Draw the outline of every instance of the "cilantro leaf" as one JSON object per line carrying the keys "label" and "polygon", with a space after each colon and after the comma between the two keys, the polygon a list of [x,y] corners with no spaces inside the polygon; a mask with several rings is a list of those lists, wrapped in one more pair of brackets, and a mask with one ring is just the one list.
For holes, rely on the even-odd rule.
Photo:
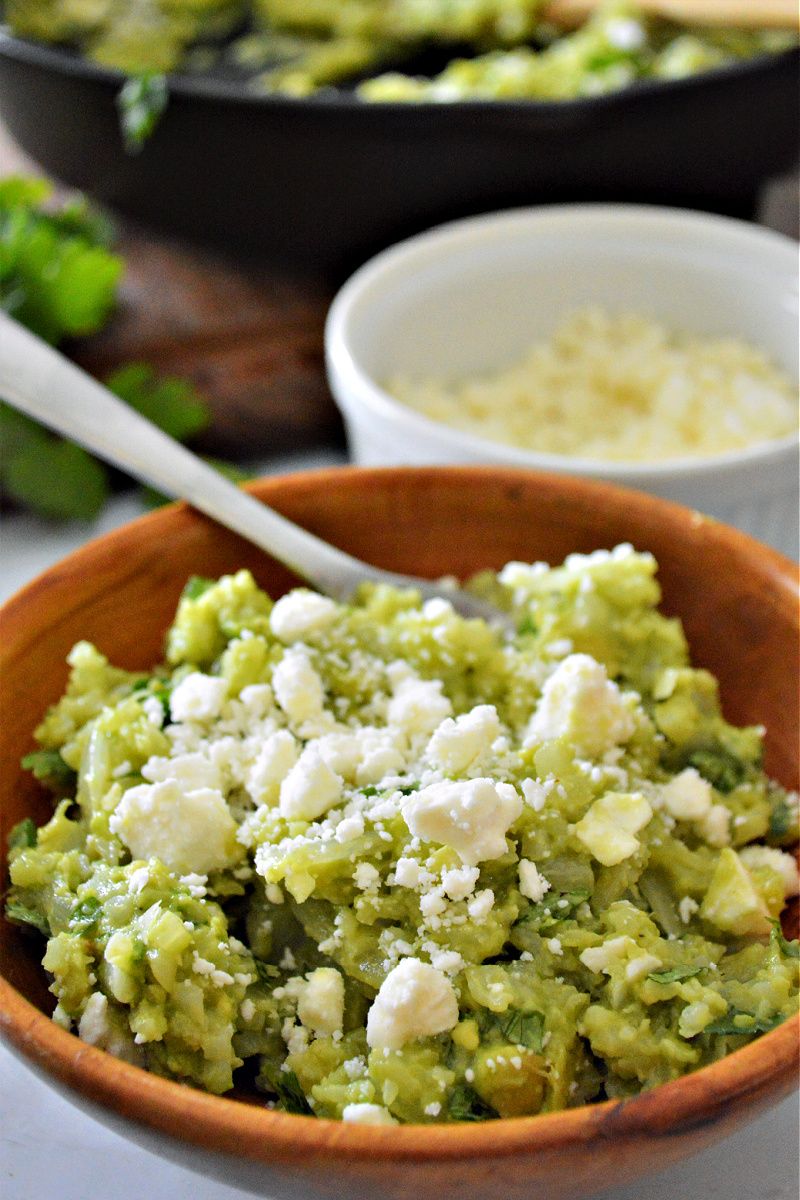
{"label": "cilantro leaf", "polygon": [[704,967],[700,966],[677,966],[661,971],[653,972],[649,973],[647,978],[659,984],[667,984],[682,981],[696,976],[701,973]]}
{"label": "cilantro leaf", "polygon": [[118,94],[117,103],[126,151],[132,154],[140,152],[158,124],[166,108],[169,96],[166,77],[161,73],[145,72],[128,78]]}
{"label": "cilantro leaf", "polygon": [[15,453],[3,470],[3,482],[6,490],[13,499],[28,506],[47,518],[90,520],[98,514],[108,496],[108,477],[104,468],[82,448],[73,443],[53,438],[48,438],[42,442],[31,442]]}
{"label": "cilantro leaf", "polygon": [[268,1083],[278,1097],[279,1104],[286,1112],[303,1115],[314,1115],[295,1073],[291,1071],[283,1071],[279,1069],[265,1075]]}
{"label": "cilantro leaf", "polygon": [[706,1026],[703,1032],[730,1036],[749,1036],[755,1034],[763,1034],[771,1031],[781,1024],[785,1018],[781,1016],[770,1018],[758,1018],[752,1014],[743,1012],[731,1007],[726,1015],[719,1020]]}
{"label": "cilantro leaf", "polygon": [[545,1016],[540,1012],[536,1011],[528,1013],[524,1013],[518,1010],[512,1010],[497,1021],[497,1026],[509,1042],[540,1052],[543,1048],[545,1025]]}
{"label": "cilantro leaf", "polygon": [[7,918],[14,923],[31,925],[47,937],[50,932],[49,926],[43,915],[16,898],[12,897],[7,901],[5,910]]}
{"label": "cilantro leaf", "polygon": [[453,1089],[448,1104],[448,1116],[455,1121],[472,1122],[496,1118],[498,1115],[495,1110],[485,1103],[475,1090],[466,1084],[458,1084]]}
{"label": "cilantro leaf", "polygon": [[773,806],[770,816],[769,827],[769,837],[781,841],[789,832],[792,825],[792,813],[784,798],[780,797]]}
{"label": "cilantro leaf", "polygon": [[99,899],[95,896],[90,896],[78,903],[72,911],[69,921],[70,929],[79,932],[86,932],[96,924],[102,907]]}
{"label": "cilantro leaf", "polygon": [[204,430],[210,422],[210,412],[207,403],[188,381],[174,377],[158,378],[150,366],[141,362],[129,364],[115,371],[106,381],[106,386],[124,401],[175,439],[184,440]]}
{"label": "cilantro leaf", "polygon": [[796,959],[800,959],[800,942],[796,939],[788,939],[784,936],[781,924],[779,920],[773,920],[772,927],[771,940],[785,957]]}
{"label": "cilantro leaf", "polygon": [[58,751],[52,750],[39,750],[30,753],[21,759],[21,766],[25,769],[31,771],[37,780],[45,782],[55,782],[66,787],[73,785],[76,779],[76,773],[64,760]]}
{"label": "cilantro leaf", "polygon": [[214,585],[214,581],[205,577],[197,576],[191,576],[183,589],[181,597],[183,599],[196,600]]}
{"label": "cilantro leaf", "polygon": [[36,846],[37,836],[37,831],[36,826],[31,818],[26,818],[13,826],[8,836],[8,844],[9,850],[22,849]]}
{"label": "cilantro leaf", "polygon": [[117,285],[123,269],[122,261],[99,242],[99,226],[93,222],[86,207],[74,204],[60,214],[47,212],[42,205],[49,195],[49,188],[38,181],[15,177],[6,181],[0,192],[0,305],[33,331],[54,344],[66,337],[94,332],[106,322],[115,301]]}
{"label": "cilantro leaf", "polygon": [[698,773],[722,793],[729,793],[743,780],[746,770],[742,761],[722,746],[717,746],[712,749],[697,749],[687,757],[687,765],[696,769]]}

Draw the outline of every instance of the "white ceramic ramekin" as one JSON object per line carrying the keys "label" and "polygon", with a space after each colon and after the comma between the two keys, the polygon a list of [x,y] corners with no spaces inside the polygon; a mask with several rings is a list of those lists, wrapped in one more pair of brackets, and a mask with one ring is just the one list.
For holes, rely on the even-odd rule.
{"label": "white ceramic ramekin", "polygon": [[644,206],[575,205],[512,211],[449,224],[395,246],[368,262],[339,290],[325,327],[328,380],[344,417],[353,458],[358,464],[499,463],[607,479],[681,502],[737,527],[793,557],[798,557],[798,441],[796,435],[720,456],[642,463],[619,463],[531,452],[472,436],[421,416],[390,397],[380,383],[395,374],[454,377],[501,369],[519,358],[534,341],[548,336],[565,313],[588,304],[636,311],[661,320],[670,327],[706,336],[734,336],[761,348],[795,380],[798,372],[798,290],[797,247],[790,239],[757,226],[717,216]]}

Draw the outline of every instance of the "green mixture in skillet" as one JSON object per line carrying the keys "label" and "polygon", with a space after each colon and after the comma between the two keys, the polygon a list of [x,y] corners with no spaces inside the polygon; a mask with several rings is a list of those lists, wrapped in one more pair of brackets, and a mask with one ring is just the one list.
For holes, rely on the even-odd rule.
{"label": "green mixture in skillet", "polygon": [[[543,20],[545,0],[115,0],[5,0],[5,16],[13,31],[23,36],[76,46],[95,61],[130,73],[205,70],[212,66],[244,72],[256,88],[302,96],[334,84],[356,85],[361,98],[372,102],[479,99],[565,100],[617,90],[643,78],[679,78],[759,54],[783,50],[798,41],[791,32],[685,28],[672,22],[642,17],[635,4],[612,0],[578,31],[565,33]],[[421,78],[415,73],[422,66],[429,68]]]}
{"label": "green mixture in skillet", "polygon": [[780,1023],[797,1009],[798,945],[783,938],[776,918],[799,884],[794,858],[781,849],[797,839],[797,798],[767,779],[761,769],[761,729],[733,729],[720,714],[715,680],[691,665],[679,621],[661,616],[654,558],[625,547],[569,557],[561,568],[514,563],[472,585],[515,614],[519,634],[510,642],[480,621],[463,619],[442,599],[421,604],[414,593],[371,586],[349,607],[299,588],[273,604],[247,573],[187,585],[167,640],[167,665],[147,674],[118,670],[87,642],[74,647],[67,695],[46,714],[27,764],[60,796],[52,821],[38,830],[26,820],[12,834],[10,918],[36,926],[48,937],[43,963],[58,1002],[53,1019],[91,1043],[162,1075],[223,1093],[248,1059],[268,1102],[289,1111],[381,1123],[479,1120],[562,1109],[606,1096],[628,1096],[712,1062]]}

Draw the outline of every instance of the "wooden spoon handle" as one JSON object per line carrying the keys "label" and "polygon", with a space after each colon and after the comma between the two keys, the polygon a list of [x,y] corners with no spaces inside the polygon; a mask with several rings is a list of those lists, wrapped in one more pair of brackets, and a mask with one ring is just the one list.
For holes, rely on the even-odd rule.
{"label": "wooden spoon handle", "polygon": [[[637,0],[637,7],[644,13],[661,16],[691,25],[715,25],[755,29],[778,28],[797,28],[800,23],[797,0]],[[550,0],[544,11],[544,18],[560,25],[574,27],[584,22],[599,7],[600,0]]]}

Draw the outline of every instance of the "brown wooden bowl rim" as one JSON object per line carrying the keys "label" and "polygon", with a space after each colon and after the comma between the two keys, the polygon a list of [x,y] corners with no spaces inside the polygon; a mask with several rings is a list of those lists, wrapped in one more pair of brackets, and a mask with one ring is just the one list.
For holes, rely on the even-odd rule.
{"label": "brown wooden bowl rim", "polygon": [[[735,1103],[767,1093],[776,1101],[789,1092],[796,1077],[800,1039],[800,1014],[717,1062],[625,1101],[609,1100],[559,1112],[466,1125],[363,1126],[326,1119],[297,1116],[201,1092],[113,1058],[62,1029],[0,977],[0,1033],[33,1064],[93,1102],[174,1137],[209,1149],[263,1161],[328,1160],[426,1161],[505,1157],[580,1146],[597,1139],[621,1138],[632,1141],[671,1136],[716,1122]],[[742,533],[677,504],[613,484],[543,472],[487,466],[407,468],[334,468],[266,478],[251,483],[248,488],[265,501],[280,491],[323,491],[330,487],[400,479],[423,482],[439,476],[466,477],[477,486],[531,484],[556,492],[582,495],[597,502],[614,498],[642,516],[659,514],[683,537],[713,528],[713,534],[777,584],[797,594],[797,568],[790,560]],[[114,547],[123,552],[127,541],[206,520],[182,502],[142,517],[88,543],[41,574],[6,603],[0,613],[7,634],[33,625],[31,607],[51,576],[90,572],[96,555]]]}

